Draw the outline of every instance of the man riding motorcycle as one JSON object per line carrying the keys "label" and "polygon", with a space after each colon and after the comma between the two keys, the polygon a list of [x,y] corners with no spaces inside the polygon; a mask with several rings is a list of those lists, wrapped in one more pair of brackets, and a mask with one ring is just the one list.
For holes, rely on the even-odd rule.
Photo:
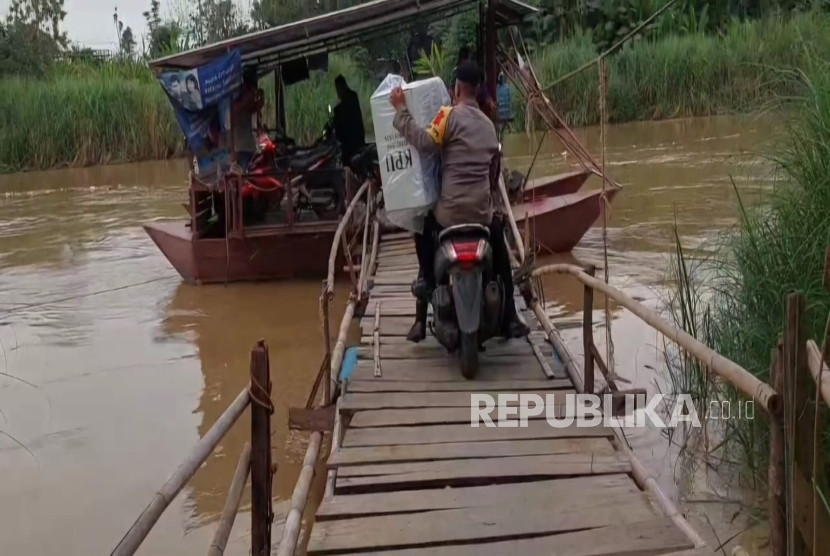
{"label": "man riding motorcycle", "polygon": [[[415,240],[420,269],[419,282],[423,279],[424,284],[419,287],[429,293],[436,288],[434,264],[437,234],[444,228],[462,224],[481,224],[489,227],[494,269],[504,288],[504,316],[502,322],[502,335],[506,337],[520,337],[529,333],[528,327],[519,320],[514,303],[512,273],[501,220],[493,215],[491,191],[497,184],[499,146],[494,125],[477,106],[476,94],[481,81],[481,72],[474,61],[463,61],[457,68],[454,94],[456,101],[454,107],[442,107],[426,130],[419,127],[408,110],[403,92],[399,87],[392,91],[390,100],[396,111],[392,126],[416,149],[425,153],[441,152],[442,166],[442,185],[439,199],[426,219],[423,234],[416,234]],[[417,343],[426,337],[427,295],[416,295],[416,320],[406,338]]]}

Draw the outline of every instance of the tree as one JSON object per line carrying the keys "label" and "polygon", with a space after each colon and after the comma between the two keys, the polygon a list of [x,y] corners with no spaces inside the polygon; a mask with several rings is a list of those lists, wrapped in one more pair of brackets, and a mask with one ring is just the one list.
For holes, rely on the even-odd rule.
{"label": "tree", "polygon": [[129,58],[133,57],[136,44],[131,28],[129,26],[125,27],[118,15],[116,6],[113,16],[113,18],[119,43],[119,53],[122,57]]}
{"label": "tree", "polygon": [[292,22],[301,19],[303,16],[302,0],[255,0],[253,1],[250,15],[256,29],[264,29]]}
{"label": "tree", "polygon": [[150,10],[143,13],[147,23],[148,31],[147,41],[150,45],[145,45],[144,52],[145,57],[156,58],[179,51],[181,47],[187,45],[179,45],[183,34],[180,25],[175,21],[162,22],[160,14],[160,4],[159,0],[151,0]]}
{"label": "tree", "polygon": [[68,42],[65,34],[60,28],[66,13],[63,9],[64,0],[12,0],[5,22],[0,25],[0,74],[43,74],[48,67],[67,46]]}
{"label": "tree", "polygon": [[198,0],[196,13],[190,17],[189,27],[188,31],[195,43],[199,45],[209,44],[223,40],[246,33],[248,30],[238,10],[231,0]]}

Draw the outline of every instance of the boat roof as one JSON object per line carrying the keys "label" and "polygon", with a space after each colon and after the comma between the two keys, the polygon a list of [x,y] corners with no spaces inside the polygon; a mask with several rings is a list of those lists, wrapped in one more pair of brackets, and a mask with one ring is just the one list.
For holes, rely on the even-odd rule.
{"label": "boat roof", "polygon": [[[363,41],[393,35],[424,21],[441,19],[476,8],[482,0],[373,0],[353,7],[251,33],[180,53],[159,58],[149,63],[153,70],[164,68],[189,69],[200,66],[233,49],[240,50],[243,65],[274,67],[289,60],[316,53],[333,51],[353,46]],[[497,0],[495,7],[496,23],[503,26],[517,23],[524,17],[540,10],[519,0]]]}

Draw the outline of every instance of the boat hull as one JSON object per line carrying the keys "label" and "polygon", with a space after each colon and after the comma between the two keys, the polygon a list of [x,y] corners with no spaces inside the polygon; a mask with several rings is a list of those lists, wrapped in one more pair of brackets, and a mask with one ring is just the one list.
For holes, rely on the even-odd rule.
{"label": "boat hull", "polygon": [[329,254],[335,233],[334,229],[283,235],[264,235],[259,237],[229,238],[226,243],[225,238],[193,239],[192,234],[184,223],[153,223],[143,226],[146,232],[187,283],[198,284],[268,280],[306,276],[326,276]]}
{"label": "boat hull", "polygon": [[578,192],[592,173],[588,170],[581,170],[537,178],[529,180],[524,189],[522,198],[522,202],[531,202],[535,199],[570,194]]}
{"label": "boat hull", "polygon": [[[519,230],[523,230],[526,220],[532,236],[543,253],[562,253],[571,251],[600,216],[603,203],[600,191],[590,191],[540,199],[533,203],[523,203],[512,207]],[[609,189],[606,193],[608,203],[612,201],[619,189]]]}

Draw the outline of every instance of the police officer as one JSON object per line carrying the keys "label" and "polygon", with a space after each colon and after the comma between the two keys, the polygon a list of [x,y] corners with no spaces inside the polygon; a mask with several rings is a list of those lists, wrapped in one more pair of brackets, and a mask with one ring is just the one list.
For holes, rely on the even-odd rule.
{"label": "police officer", "polygon": [[[513,295],[512,273],[501,221],[498,217],[494,218],[490,192],[497,184],[499,146],[494,124],[478,107],[476,96],[481,80],[481,71],[475,62],[468,60],[460,63],[457,69],[454,94],[456,101],[454,107],[442,107],[431,123],[424,129],[417,125],[407,107],[403,91],[399,88],[394,89],[389,99],[397,111],[392,124],[418,151],[425,153],[440,152],[442,161],[442,183],[440,196],[432,212],[427,216],[423,235],[416,235],[416,249],[427,292],[435,288],[434,264],[435,244],[438,232],[443,228],[461,224],[478,224],[489,226],[494,268],[505,288],[505,313],[501,335],[508,337],[520,337],[529,333],[528,327],[518,320]],[[416,314],[416,320],[408,336],[409,341],[418,342],[426,337],[426,303],[418,299]]]}

